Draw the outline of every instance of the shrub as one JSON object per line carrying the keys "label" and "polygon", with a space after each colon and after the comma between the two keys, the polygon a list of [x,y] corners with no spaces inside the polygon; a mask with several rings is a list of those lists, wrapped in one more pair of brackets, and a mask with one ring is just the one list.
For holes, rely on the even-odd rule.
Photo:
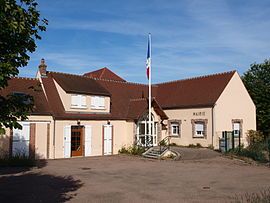
{"label": "shrub", "polygon": [[211,143],[210,146],[209,144],[207,148],[212,149],[210,150],[214,150],[214,147]]}
{"label": "shrub", "polygon": [[265,148],[265,144],[263,143],[257,143],[252,145],[251,145],[246,148],[245,148],[242,146],[238,147],[233,150],[231,150],[227,153],[232,154],[234,154],[239,156],[246,157],[250,158],[256,161],[263,162],[267,162],[267,158]]}
{"label": "shrub", "polygon": [[37,165],[37,164],[36,160],[25,155],[19,154],[17,154],[11,157],[7,156],[7,155],[1,158],[0,161],[0,166],[18,167],[32,167]]}
{"label": "shrub", "polygon": [[131,146],[126,148],[124,145],[118,152],[121,154],[126,154],[137,155],[141,155],[145,152],[145,148],[140,146]]}
{"label": "shrub", "polygon": [[179,146],[175,143],[170,143],[169,147],[170,146]]}
{"label": "shrub", "polygon": [[264,136],[262,132],[253,130],[248,130],[247,135],[247,139],[249,146],[251,146],[255,144],[260,143],[264,141]]}
{"label": "shrub", "polygon": [[166,146],[166,142],[163,140],[162,139],[159,143],[160,146]]}
{"label": "shrub", "polygon": [[191,144],[190,145],[189,143],[188,148],[202,148],[202,145],[199,143],[195,144],[197,145]]}

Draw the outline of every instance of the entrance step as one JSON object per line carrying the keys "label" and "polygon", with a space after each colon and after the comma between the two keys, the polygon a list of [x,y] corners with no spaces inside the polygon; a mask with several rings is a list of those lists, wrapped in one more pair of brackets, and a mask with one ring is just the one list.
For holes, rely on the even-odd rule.
{"label": "entrance step", "polygon": [[147,158],[158,159],[169,149],[161,147],[153,147],[149,149],[144,153],[143,152],[143,156]]}

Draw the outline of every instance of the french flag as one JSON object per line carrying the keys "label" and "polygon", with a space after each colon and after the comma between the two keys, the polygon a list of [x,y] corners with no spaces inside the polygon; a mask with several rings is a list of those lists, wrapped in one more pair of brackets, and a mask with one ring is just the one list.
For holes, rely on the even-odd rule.
{"label": "french flag", "polygon": [[151,36],[149,33],[148,40],[148,48],[147,53],[146,68],[147,77],[149,80],[149,76],[151,69],[150,71],[151,67]]}

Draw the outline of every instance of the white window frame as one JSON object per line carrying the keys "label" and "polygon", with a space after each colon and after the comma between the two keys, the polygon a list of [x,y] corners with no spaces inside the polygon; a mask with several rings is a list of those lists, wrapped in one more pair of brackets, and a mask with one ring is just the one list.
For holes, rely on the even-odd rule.
{"label": "white window frame", "polygon": [[[202,122],[196,122],[194,123],[195,127],[194,125],[195,134],[194,132],[194,137],[199,138],[204,138],[205,134],[205,124]],[[203,127],[201,128],[204,130],[197,130],[197,127],[195,126],[199,125]]]}
{"label": "white window frame", "polygon": [[[171,124],[171,136],[177,136],[177,138],[180,134],[180,127],[179,123],[173,122]],[[174,133],[174,128],[178,128],[178,133]]]}
{"label": "white window frame", "polygon": [[[86,95],[72,94],[71,97],[71,108],[84,109],[88,108],[87,107],[87,103],[86,101],[87,99]],[[76,98],[78,101],[78,103],[76,104],[73,103],[73,97],[77,97]]]}
{"label": "white window frame", "polygon": [[[240,133],[241,123],[239,122],[233,122],[233,129],[234,137],[237,137],[237,139],[240,135],[241,137]],[[238,129],[235,129],[235,124],[239,125],[238,126]]]}
{"label": "white window frame", "polygon": [[105,110],[105,97],[101,96],[91,96],[91,109],[100,110]]}

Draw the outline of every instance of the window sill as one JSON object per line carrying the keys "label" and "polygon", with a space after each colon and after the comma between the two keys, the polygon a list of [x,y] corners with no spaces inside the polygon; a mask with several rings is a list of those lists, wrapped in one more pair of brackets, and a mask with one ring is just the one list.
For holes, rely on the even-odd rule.
{"label": "window sill", "polygon": [[193,136],[192,138],[198,139],[196,138],[201,139],[206,139],[206,137],[204,136]]}
{"label": "window sill", "polygon": [[74,109],[87,109],[87,107],[80,107],[72,106],[69,108]]}
{"label": "window sill", "polygon": [[99,107],[101,108],[97,107],[91,107],[92,110],[106,110],[106,108],[104,107]]}
{"label": "window sill", "polygon": [[170,135],[170,137],[176,138],[180,138],[180,137],[179,133],[178,135]]}

